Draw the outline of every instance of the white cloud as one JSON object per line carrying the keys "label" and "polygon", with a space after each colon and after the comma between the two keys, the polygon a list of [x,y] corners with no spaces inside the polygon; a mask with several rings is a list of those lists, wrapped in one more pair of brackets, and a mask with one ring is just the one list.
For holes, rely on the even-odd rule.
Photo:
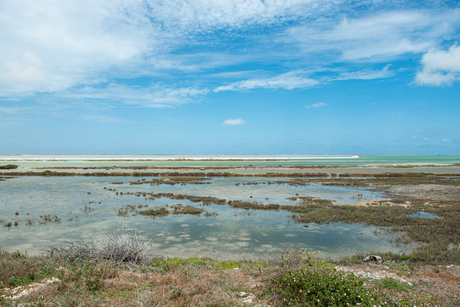
{"label": "white cloud", "polygon": [[446,143],[452,142],[451,141],[451,140],[446,138],[442,138],[441,141],[441,142]]}
{"label": "white cloud", "polygon": [[240,118],[238,119],[228,119],[223,122],[222,125],[227,126],[232,126],[241,125],[245,124],[245,121]]}
{"label": "white cloud", "polygon": [[417,139],[417,136],[411,136],[410,139]]}
{"label": "white cloud", "polygon": [[424,52],[436,45],[441,37],[455,33],[455,26],[460,24],[460,10],[454,10],[440,13],[420,10],[407,11],[386,11],[378,13],[373,16],[353,19],[345,17],[337,24],[328,19],[318,22],[318,27],[313,24],[308,24],[291,28],[287,30],[288,41],[297,42],[303,51],[309,53],[322,53],[330,50],[332,59],[338,59],[344,61],[374,61],[379,62],[398,57],[408,53],[417,53]]}
{"label": "white cloud", "polygon": [[391,64],[387,64],[382,70],[364,70],[352,72],[346,72],[342,73],[337,77],[333,78],[333,80],[365,80],[378,79],[387,78],[394,75],[394,72],[390,71],[389,70],[389,66],[390,68]]}
{"label": "white cloud", "polygon": [[421,61],[423,65],[423,70],[417,73],[415,82],[420,85],[433,85],[431,86],[449,85],[460,78],[460,46],[454,45],[447,50],[439,50],[433,49],[424,54]]}
{"label": "white cloud", "polygon": [[122,84],[111,84],[104,88],[86,87],[79,89],[74,89],[58,94],[61,98],[69,100],[92,100],[118,102],[127,105],[146,107],[153,107],[160,108],[194,102],[200,97],[208,93],[208,89],[204,88],[184,87],[171,87],[160,84],[156,84],[146,87],[129,86]]}
{"label": "white cloud", "polygon": [[316,108],[320,107],[327,106],[327,104],[323,102],[319,102],[321,103],[318,103],[310,105],[307,105],[304,107],[309,108]]}
{"label": "white cloud", "polygon": [[[46,95],[55,100],[64,98],[113,101],[117,103],[150,107],[164,107],[196,101],[210,92],[237,91],[256,89],[304,89],[335,80],[388,78],[395,74],[386,67],[381,71],[366,67],[344,66],[335,77],[317,77],[314,73],[338,63],[361,63],[367,61],[381,62],[404,54],[425,52],[453,33],[460,22],[460,10],[394,10],[394,3],[373,2],[369,11],[365,11],[361,18],[354,18],[358,5],[346,0],[174,0],[83,0],[79,1],[63,0],[0,0],[0,96],[10,100]],[[438,69],[420,73],[417,77],[424,82],[440,84],[451,82],[458,77],[455,72]],[[260,66],[258,77],[252,72],[226,71],[233,65],[240,67],[248,63],[267,63],[266,67]],[[124,79],[134,79],[139,77],[157,77],[155,84],[123,85]],[[271,67],[294,70],[275,76]]]}
{"label": "white cloud", "polygon": [[2,47],[0,51],[0,96],[25,95],[38,92],[53,92],[67,89],[76,85],[91,84],[105,80],[104,74],[109,70],[120,69],[127,71],[137,68],[139,57],[147,53],[155,41],[154,29],[148,19],[139,15],[130,17],[124,9],[128,4],[123,1],[54,1],[50,0],[45,3],[31,0],[19,0],[17,1],[1,1],[0,6],[0,40]]}
{"label": "white cloud", "polygon": [[317,80],[301,76],[301,72],[294,71],[282,74],[274,77],[268,78],[256,78],[232,83],[224,86],[220,86],[215,89],[214,88],[214,92],[229,91],[234,91],[247,90],[259,88],[272,89],[286,89],[290,90],[298,88],[306,88],[314,86],[320,83]]}
{"label": "white cloud", "polygon": [[306,17],[316,12],[320,12],[330,10],[332,5],[338,5],[345,0],[270,0],[266,1],[254,0],[178,0],[174,1],[162,0],[144,1],[148,9],[147,15],[164,26],[173,29],[186,32],[199,30],[204,31],[211,29],[227,28],[229,27],[242,28],[252,24],[259,24],[263,23],[270,24],[300,17]]}

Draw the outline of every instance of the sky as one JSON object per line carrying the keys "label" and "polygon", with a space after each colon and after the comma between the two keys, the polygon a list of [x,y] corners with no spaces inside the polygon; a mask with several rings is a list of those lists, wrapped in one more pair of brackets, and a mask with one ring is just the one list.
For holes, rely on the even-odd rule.
{"label": "sky", "polygon": [[0,154],[460,154],[460,2],[428,0],[414,1],[390,0],[80,0],[1,0],[0,5]]}

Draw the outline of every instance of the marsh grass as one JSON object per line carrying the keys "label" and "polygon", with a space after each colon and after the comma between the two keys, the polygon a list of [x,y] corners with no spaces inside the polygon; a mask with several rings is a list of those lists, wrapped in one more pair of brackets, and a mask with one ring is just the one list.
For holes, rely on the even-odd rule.
{"label": "marsh grass", "polygon": [[168,216],[170,213],[171,212],[164,207],[159,207],[161,208],[153,208],[140,211],[139,210],[139,214],[146,216],[153,217],[159,217]]}
{"label": "marsh grass", "polygon": [[39,224],[56,223],[60,223],[61,221],[61,219],[56,215],[42,215],[44,216],[40,216]]}
{"label": "marsh grass", "polygon": [[15,287],[25,285],[34,282],[40,281],[44,278],[50,277],[56,273],[56,269],[66,261],[57,257],[35,256],[31,256],[23,253],[17,252],[12,253],[0,250],[0,278],[2,287]]}
{"label": "marsh grass", "polygon": [[[387,231],[401,234],[396,239],[398,245],[412,241],[417,243],[410,257],[411,261],[423,261],[444,263],[460,261],[460,230],[457,226],[460,222],[460,202],[450,201],[430,201],[430,205],[424,200],[422,201],[413,201],[409,207],[394,205],[382,204],[366,206],[353,206],[345,205],[339,206],[331,204],[316,205],[306,202],[295,209],[292,218],[298,223],[315,223],[319,224],[342,223],[348,224],[357,223],[369,226],[388,227]],[[421,210],[442,217],[429,219],[411,216]]]}
{"label": "marsh grass", "polygon": [[[391,201],[377,201],[364,206],[344,205],[336,205],[330,200],[302,196],[290,197],[290,201],[297,201],[296,205],[263,204],[263,203],[238,200],[229,200],[206,196],[196,196],[183,194],[163,193],[149,193],[144,192],[132,194],[152,200],[159,198],[168,198],[176,200],[188,200],[192,202],[200,202],[204,205],[214,204],[221,205],[227,205],[235,209],[258,210],[289,211],[293,213],[291,217],[295,222],[306,224],[310,223],[323,224],[339,223],[352,224],[361,224],[367,226],[385,227],[385,231],[397,233],[395,240],[396,245],[416,243],[410,257],[411,261],[428,261],[432,263],[451,263],[460,261],[460,229],[456,226],[460,224],[460,201],[450,201],[403,198],[395,198]],[[428,219],[413,215],[421,211],[441,217],[434,219]],[[424,178],[427,176],[414,176],[408,178]],[[406,178],[404,174],[393,178]]]}
{"label": "marsh grass", "polygon": [[0,169],[9,169],[7,170],[13,169],[17,169],[18,167],[18,165],[9,164],[7,165],[0,165]]}
{"label": "marsh grass", "polygon": [[[389,270],[414,281],[413,287],[390,278],[371,280],[335,271],[334,264],[315,258],[313,253],[308,253],[304,250],[285,250],[286,257],[281,257],[277,260],[257,261],[237,260],[223,261],[207,258],[177,258],[150,260],[147,265],[130,265],[129,269],[124,265],[109,260],[89,258],[72,258],[65,254],[53,253],[47,256],[34,256],[18,253],[0,252],[0,295],[0,305],[5,306],[29,305],[34,306],[245,306],[244,299],[239,293],[243,291],[254,296],[252,305],[267,306],[343,306],[347,303],[352,304],[390,306],[420,306],[457,306],[459,289],[450,285],[460,280],[460,267],[451,268],[444,266],[415,266],[388,261]],[[57,281],[39,288],[22,297],[12,300],[10,287],[30,285],[55,276]]]}
{"label": "marsh grass", "polygon": [[206,211],[202,208],[197,208],[193,206],[187,205],[183,206],[182,204],[178,204],[174,206],[172,206],[173,212],[172,210],[172,214],[182,214],[199,215],[204,211]]}
{"label": "marsh grass", "polygon": [[176,185],[180,185],[184,186],[190,184],[202,185],[205,184],[211,184],[213,183],[209,180],[213,179],[209,177],[204,177],[204,173],[203,176],[174,176],[154,178],[151,180],[145,180],[131,181],[129,185],[137,185],[148,184],[152,186],[158,186],[163,184],[172,186]]}

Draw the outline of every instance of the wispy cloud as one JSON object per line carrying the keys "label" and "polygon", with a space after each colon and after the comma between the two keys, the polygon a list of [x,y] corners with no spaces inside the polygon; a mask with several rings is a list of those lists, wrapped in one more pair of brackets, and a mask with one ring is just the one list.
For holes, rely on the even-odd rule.
{"label": "wispy cloud", "polygon": [[447,50],[441,50],[433,49],[423,55],[421,62],[423,65],[423,70],[417,73],[415,82],[420,85],[430,85],[432,86],[449,85],[460,79],[460,46],[454,45]]}
{"label": "wispy cloud", "polygon": [[304,106],[308,109],[309,108],[317,108],[327,106],[327,104],[323,102],[318,103]]}
{"label": "wispy cloud", "polygon": [[[345,61],[375,61],[379,62],[401,56],[405,54],[424,52],[436,45],[440,37],[454,33],[455,26],[459,26],[460,10],[454,10],[442,13],[419,10],[404,11],[385,11],[361,18],[353,18],[343,17],[340,22],[336,24],[331,20],[324,20],[317,26],[310,24],[294,27],[287,30],[287,38],[293,42],[297,42],[304,52],[315,53],[329,51],[334,59]],[[338,54],[338,58],[333,54]]]}
{"label": "wispy cloud", "polygon": [[340,73],[339,76],[331,79],[336,80],[365,80],[378,79],[387,78],[394,75],[394,71],[389,71],[389,66],[390,68],[391,64],[387,64],[382,70],[363,70],[359,71],[349,72]]}
{"label": "wispy cloud", "polygon": [[171,87],[160,84],[153,84],[148,87],[130,86],[113,83],[103,88],[90,86],[72,89],[61,93],[57,93],[61,99],[74,100],[104,101],[115,102],[121,104],[135,106],[161,108],[174,106],[188,103],[195,102],[197,98],[203,96],[210,91],[206,88],[184,87]]}
{"label": "wispy cloud", "polygon": [[240,119],[228,119],[223,122],[222,125],[227,126],[234,126],[241,125],[245,124],[245,121],[243,119],[239,118]]}
{"label": "wispy cloud", "polygon": [[214,92],[228,91],[232,91],[249,90],[258,88],[273,89],[285,89],[290,90],[298,88],[306,88],[314,86],[318,84],[319,82],[313,79],[301,76],[301,72],[294,71],[282,74],[274,77],[264,78],[257,78],[236,82],[226,85],[217,87]]}
{"label": "wispy cloud", "polygon": [[422,132],[423,135],[430,135],[434,136],[435,135],[439,135],[440,133],[439,129],[435,128],[430,128],[432,129],[427,129]]}

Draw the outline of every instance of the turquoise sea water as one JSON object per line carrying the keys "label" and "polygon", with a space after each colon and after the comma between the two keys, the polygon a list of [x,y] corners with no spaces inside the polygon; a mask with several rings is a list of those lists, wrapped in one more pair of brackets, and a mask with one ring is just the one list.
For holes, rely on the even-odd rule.
{"label": "turquoise sea water", "polygon": [[[258,166],[318,166],[323,165],[346,166],[403,165],[436,165],[440,166],[445,165],[460,164],[460,155],[361,155],[358,159],[351,156],[315,156],[285,155],[281,156],[269,155],[260,156],[252,155],[226,156],[199,156],[185,155],[181,156],[153,155],[139,155],[135,156],[105,155],[94,156],[84,155],[66,155],[68,156],[50,155],[43,156],[37,155],[0,155],[0,165],[11,163],[24,167],[63,167],[68,166],[83,167],[138,166],[177,167],[204,167],[209,166],[230,167],[247,166],[251,165]],[[220,159],[218,160],[208,160],[210,159]]]}

